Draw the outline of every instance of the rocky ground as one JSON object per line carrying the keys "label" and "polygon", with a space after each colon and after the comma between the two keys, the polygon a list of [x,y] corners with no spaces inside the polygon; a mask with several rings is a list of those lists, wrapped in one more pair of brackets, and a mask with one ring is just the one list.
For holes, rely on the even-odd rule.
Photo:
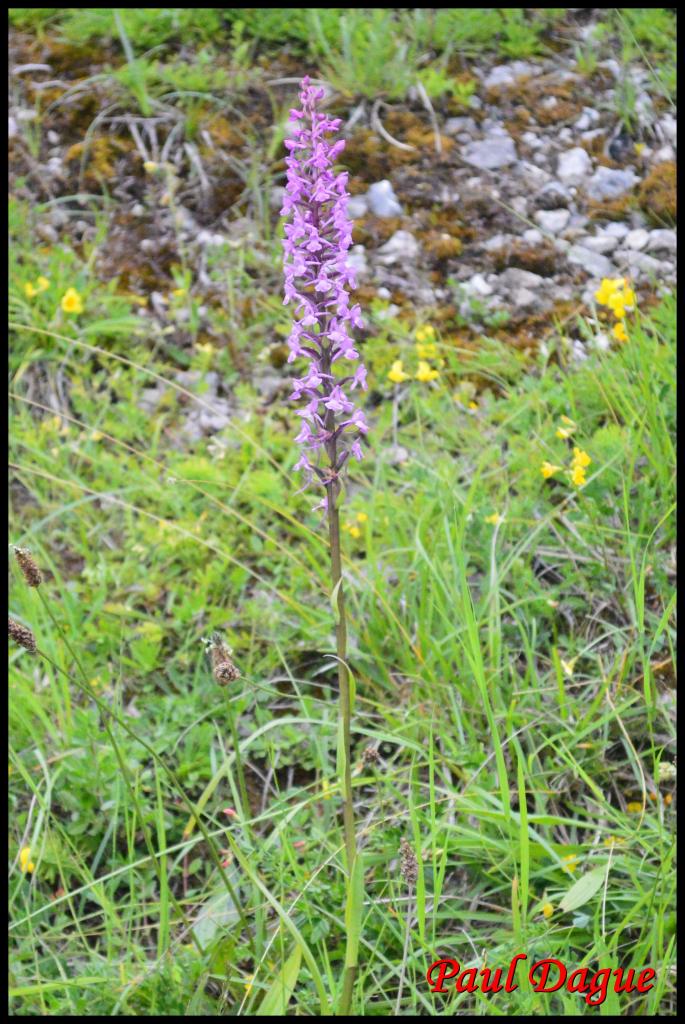
{"label": "rocky ground", "polygon": [[[611,55],[581,72],[576,51],[593,29],[593,19],[571,13],[565,37],[548,58],[500,63],[455,60],[454,70],[477,85],[463,103],[451,97],[433,104],[414,90],[403,103],[349,103],[330,91],[330,107],[344,119],[356,244],[352,252],[363,303],[380,297],[399,317],[425,316],[475,342],[485,331],[526,350],[541,344],[550,330],[564,324],[572,353],[582,359],[585,342],[575,327],[576,315],[592,308],[592,297],[601,278],[629,276],[643,304],[676,281],[675,109],[648,68],[635,61],[624,67]],[[195,113],[199,125],[191,139],[182,112],[162,101],[143,118],[103,72],[109,57],[14,32],[11,39],[9,138],[11,179],[16,195],[40,204],[35,231],[45,244],[67,243],[81,252],[98,237],[96,268],[101,279],[116,278],[122,290],[149,298],[139,315],[161,327],[168,315],[167,296],[180,255],[196,268],[194,284],[204,338],[221,337],[211,310],[222,302],[212,270],[227,248],[250,252],[250,275],[259,289],[277,294],[281,283],[270,237],[277,226],[283,176],[282,154],[272,149],[274,104],[284,112],[294,99],[297,79],[305,70],[287,53],[255,70],[248,87],[221,106],[207,104]],[[254,298],[244,295],[239,315],[249,321],[255,310]],[[628,118],[616,98],[629,87],[633,99]],[[95,201],[107,196],[105,238]],[[177,342],[184,344],[183,315],[176,318]],[[262,344],[274,341],[266,325]]]}

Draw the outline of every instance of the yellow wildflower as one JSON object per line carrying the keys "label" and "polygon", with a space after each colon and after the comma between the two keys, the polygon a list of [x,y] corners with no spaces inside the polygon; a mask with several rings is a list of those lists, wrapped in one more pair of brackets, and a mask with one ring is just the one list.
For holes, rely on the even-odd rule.
{"label": "yellow wildflower", "polygon": [[439,372],[431,368],[427,362],[420,360],[418,364],[418,367],[416,375],[416,379],[422,382],[429,382],[439,378]]}
{"label": "yellow wildflower", "polygon": [[426,344],[416,343],[417,356],[421,359],[437,359],[437,346],[433,343]]}
{"label": "yellow wildflower", "polygon": [[572,429],[568,428],[558,427],[555,436],[561,439],[566,439],[570,437],[572,433]]}
{"label": "yellow wildflower", "polygon": [[24,285],[24,292],[27,298],[33,298],[38,292],[33,283],[27,281]]}
{"label": "yellow wildflower", "polygon": [[43,276],[39,276],[37,279],[36,284],[37,291],[41,292],[47,290],[50,286],[50,280]]}
{"label": "yellow wildflower", "polygon": [[358,523],[364,523],[368,521],[368,514],[364,512],[358,512],[356,518]]}
{"label": "yellow wildflower", "polygon": [[610,299],[614,294],[622,289],[625,282],[624,278],[613,279],[605,278],[601,281],[600,287],[595,293],[595,300],[601,305],[608,305]]}
{"label": "yellow wildflower", "polygon": [[641,813],[643,808],[642,802],[638,801],[634,801],[628,803],[626,808],[629,813]]}
{"label": "yellow wildflower", "polygon": [[502,522],[504,517],[496,512],[484,518],[485,522],[492,525],[498,525]]}
{"label": "yellow wildflower", "polygon": [[621,293],[616,293],[610,297],[607,303],[608,306],[611,310],[616,318],[621,319],[625,317],[626,313],[624,298]]}
{"label": "yellow wildflower", "polygon": [[388,374],[388,378],[391,382],[399,384],[409,379],[409,375],[403,371],[403,364],[401,360],[397,360],[393,362],[391,369]]}
{"label": "yellow wildflower", "polygon": [[415,338],[417,342],[422,343],[430,340],[435,337],[435,329],[430,325],[426,325],[417,329],[415,333]]}
{"label": "yellow wildflower", "polygon": [[28,845],[21,849],[19,857],[20,868],[23,874],[32,873],[35,869],[35,865],[31,859],[31,849]]}
{"label": "yellow wildflower", "polygon": [[644,151],[646,147],[646,143],[634,143],[634,149],[635,153],[640,157]]}
{"label": "yellow wildflower", "polygon": [[361,531],[359,527],[354,525],[347,525],[346,528],[350,534],[354,539],[358,539],[361,535]]}
{"label": "yellow wildflower", "polygon": [[143,165],[145,171],[149,174],[153,174],[157,170],[158,166],[156,162],[152,161],[145,161]]}
{"label": "yellow wildflower", "polygon": [[562,857],[563,870],[569,873],[573,873],[577,869],[579,862],[577,855],[573,854]]}
{"label": "yellow wildflower", "polygon": [[573,452],[573,463],[574,467],[579,466],[584,468],[590,465],[592,461],[588,454],[577,447],[574,447]]}
{"label": "yellow wildflower", "polygon": [[568,678],[572,678],[575,667],[577,661],[577,657],[574,658],[567,661],[561,659],[560,662],[564,673]]}
{"label": "yellow wildflower", "polygon": [[624,843],[624,839],[611,835],[613,836],[606,837],[603,841],[604,845],[608,847],[612,847],[615,845]]}
{"label": "yellow wildflower", "polygon": [[245,991],[246,995],[250,993],[253,987],[253,983],[254,975],[250,975],[245,978],[244,982],[245,986]]}
{"label": "yellow wildflower", "polygon": [[614,338],[620,342],[628,342],[628,336],[623,322],[619,320],[615,325],[613,329],[613,334]]}
{"label": "yellow wildflower", "polygon": [[542,906],[542,912],[545,918],[551,917],[554,911],[554,907],[551,903],[547,902]]}
{"label": "yellow wildflower", "polygon": [[585,469],[581,466],[573,466],[571,474],[571,480],[574,486],[581,487],[585,485],[586,481]]}
{"label": "yellow wildflower", "polygon": [[478,404],[474,401],[470,401],[469,400],[468,405],[469,410],[474,411],[478,409]]}
{"label": "yellow wildflower", "polygon": [[172,290],[172,295],[177,298],[180,298],[186,295],[187,289],[183,288],[177,288]]}
{"label": "yellow wildflower", "polygon": [[563,468],[553,464],[548,461],[543,461],[543,462],[540,468],[542,475],[544,479],[548,479],[558,472]]}
{"label": "yellow wildflower", "polygon": [[79,294],[75,288],[70,287],[64,295],[61,301],[62,310],[67,313],[80,314],[83,310],[83,303]]}

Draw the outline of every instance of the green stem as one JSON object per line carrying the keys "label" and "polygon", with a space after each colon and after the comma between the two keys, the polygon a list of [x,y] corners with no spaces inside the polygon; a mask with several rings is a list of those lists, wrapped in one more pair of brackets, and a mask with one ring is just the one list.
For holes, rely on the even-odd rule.
{"label": "green stem", "polygon": [[[339,513],[337,502],[340,484],[335,480],[327,486],[328,504],[327,502],[331,561],[331,577],[337,605],[336,628],[336,647],[338,671],[340,712],[343,728],[344,765],[343,770],[343,813],[347,874],[346,883],[350,887],[356,851],[356,843],[351,778],[351,713],[350,680],[346,659],[347,638],[344,593],[342,578]],[[344,973],[343,987],[338,1015],[349,1015],[356,971],[356,966],[347,966]]]}

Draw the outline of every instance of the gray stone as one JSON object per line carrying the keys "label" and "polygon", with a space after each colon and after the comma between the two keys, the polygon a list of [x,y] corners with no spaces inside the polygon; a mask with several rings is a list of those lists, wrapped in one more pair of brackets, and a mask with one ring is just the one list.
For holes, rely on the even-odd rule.
{"label": "gray stone", "polygon": [[546,281],[543,277],[520,268],[510,267],[499,275],[498,280],[498,284],[507,288],[536,288],[541,286]]}
{"label": "gray stone", "polygon": [[371,185],[366,194],[366,199],[369,209],[375,216],[382,217],[390,217],[401,216],[403,211],[398,199],[394,192],[391,182],[386,179]]}
{"label": "gray stone", "polygon": [[630,230],[628,225],[622,222],[609,222],[603,229],[603,233],[614,237],[620,240],[626,236]]}
{"label": "gray stone", "polygon": [[462,149],[462,157],[468,163],[482,170],[492,170],[512,164],[517,160],[516,148],[513,139],[505,132],[501,134],[492,134],[481,141],[471,143]]}
{"label": "gray stone", "polygon": [[474,275],[468,280],[464,282],[463,287],[471,294],[484,297],[492,294],[493,290],[492,285],[488,284],[483,275],[479,273]]}
{"label": "gray stone", "polygon": [[585,236],[582,241],[582,245],[594,252],[604,255],[611,253],[616,249],[619,243],[618,238],[604,234],[599,234],[594,236]]}
{"label": "gray stone", "polygon": [[619,263],[626,266],[634,276],[637,273],[646,276],[658,276],[662,271],[663,266],[662,262],[647,254],[639,251],[629,249],[621,250]]}
{"label": "gray stone", "polygon": [[397,230],[386,243],[377,250],[376,260],[383,265],[389,266],[401,261],[410,260],[418,257],[420,246],[417,240],[410,232],[403,230]]}
{"label": "gray stone", "polygon": [[617,169],[600,166],[586,184],[586,190],[591,199],[597,200],[614,199],[621,195],[638,182],[638,177],[631,170]]}
{"label": "gray stone", "polygon": [[498,65],[492,68],[484,80],[483,85],[485,89],[497,88],[510,86],[514,84],[518,78],[530,75],[537,73],[537,69],[532,65],[524,61],[516,60],[508,64]]}
{"label": "gray stone", "polygon": [[369,274],[369,268],[364,245],[354,245],[348,253],[347,260],[348,264],[353,268],[358,278]]}
{"label": "gray stone", "polygon": [[657,150],[653,155],[652,160],[653,163],[671,162],[675,160],[675,151],[671,145],[665,145]]}
{"label": "gray stone", "polygon": [[601,254],[593,252],[584,246],[576,244],[570,247],[566,255],[568,262],[583,269],[589,276],[599,278],[615,276],[615,270],[611,261],[605,256]]}
{"label": "gray stone", "polygon": [[565,152],[560,154],[558,159],[557,174],[560,180],[566,184],[579,184],[585,180],[592,168],[592,161],[587,152],[579,147],[575,147]]}
{"label": "gray stone", "polygon": [[444,124],[442,130],[443,134],[450,135],[457,135],[463,132],[468,132],[472,133],[476,131],[476,122],[472,117],[466,116],[456,117],[448,118]]}
{"label": "gray stone", "polygon": [[559,233],[567,227],[570,219],[570,212],[566,209],[554,209],[552,210],[537,210],[534,216],[536,223],[545,231],[555,234]]}
{"label": "gray stone", "polygon": [[523,232],[522,239],[529,244],[540,244],[543,240],[543,236],[541,232],[536,229],[529,229]]}
{"label": "gray stone", "polygon": [[646,247],[648,252],[676,252],[677,248],[677,238],[675,230],[669,229],[654,229],[649,234],[649,239]]}
{"label": "gray stone", "polygon": [[637,250],[641,250],[646,247],[650,236],[648,231],[643,228],[637,228],[639,229],[631,230],[625,237],[624,244],[628,249]]}
{"label": "gray stone", "polygon": [[570,192],[559,182],[555,181],[551,181],[542,188],[536,197],[536,203],[538,207],[544,210],[556,210],[568,206],[572,199]]}
{"label": "gray stone", "polygon": [[368,206],[366,198],[363,196],[351,196],[348,201],[347,208],[348,217],[353,220],[363,218],[368,211]]}
{"label": "gray stone", "polygon": [[529,308],[533,306],[538,302],[538,298],[535,293],[526,288],[516,288],[511,295],[511,303],[517,308]]}

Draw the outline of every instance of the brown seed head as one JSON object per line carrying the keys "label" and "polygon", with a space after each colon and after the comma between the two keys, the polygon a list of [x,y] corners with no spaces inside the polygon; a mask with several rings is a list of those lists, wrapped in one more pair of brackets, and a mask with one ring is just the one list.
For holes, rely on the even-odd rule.
{"label": "brown seed head", "polygon": [[28,586],[33,587],[38,587],[42,581],[42,575],[40,570],[29,550],[17,547],[14,550],[16,560]]}
{"label": "brown seed head", "polygon": [[216,642],[211,648],[211,656],[213,673],[215,678],[221,685],[225,685],[236,680],[240,677],[240,673],[233,662],[229,648],[222,642]]}
{"label": "brown seed head", "polygon": [[406,839],[402,838],[401,841],[400,855],[401,861],[400,868],[402,877],[408,886],[412,886],[416,883],[418,876],[418,866],[415,854],[413,848]]}
{"label": "brown seed head", "polygon": [[362,754],[362,762],[365,767],[378,764],[380,757],[378,749],[369,745],[364,750]]}
{"label": "brown seed head", "polygon": [[17,622],[8,616],[8,635],[17,643],[31,653],[36,653],[37,650],[35,637],[31,629]]}

